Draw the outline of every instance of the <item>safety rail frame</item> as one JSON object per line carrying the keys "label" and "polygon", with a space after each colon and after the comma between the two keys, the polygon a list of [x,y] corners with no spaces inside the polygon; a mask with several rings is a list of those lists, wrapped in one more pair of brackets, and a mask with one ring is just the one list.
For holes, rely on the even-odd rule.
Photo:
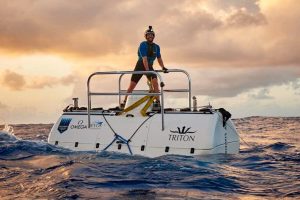
{"label": "safety rail frame", "polygon": [[[93,73],[88,77],[87,84],[87,90],[88,106],[87,110],[88,118],[88,128],[90,128],[91,122],[90,124],[91,102],[91,96],[112,95],[118,95],[119,97],[119,105],[121,102],[121,95],[141,95],[160,96],[161,98],[161,111],[162,129],[163,132],[164,128],[164,89],[163,91],[164,84],[163,80],[160,74],[158,73],[162,72],[166,72],[162,70],[157,70],[155,71],[115,71],[97,72]],[[121,89],[121,81],[122,77],[126,74],[153,74],[158,76],[160,82],[159,87],[160,85],[160,92],[156,93],[144,92],[138,92],[132,93],[122,92]],[[119,91],[117,92],[91,92],[90,89],[90,82],[92,78],[93,77],[99,75],[112,75],[114,74],[120,74],[119,79]],[[170,72],[181,72],[185,74],[188,78],[189,87],[188,90],[182,89],[167,90],[166,92],[188,92],[189,103],[189,107],[191,110],[191,79],[189,75],[185,70],[175,69],[171,69],[167,71]]]}

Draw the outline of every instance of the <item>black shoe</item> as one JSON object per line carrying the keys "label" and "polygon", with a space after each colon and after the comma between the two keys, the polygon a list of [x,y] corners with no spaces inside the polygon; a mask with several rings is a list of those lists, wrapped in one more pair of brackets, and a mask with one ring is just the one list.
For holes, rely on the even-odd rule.
{"label": "black shoe", "polygon": [[161,107],[160,102],[154,102],[153,104],[152,111],[160,111],[161,109]]}
{"label": "black shoe", "polygon": [[123,103],[120,104],[120,108],[123,110],[125,108],[126,102],[124,99]]}

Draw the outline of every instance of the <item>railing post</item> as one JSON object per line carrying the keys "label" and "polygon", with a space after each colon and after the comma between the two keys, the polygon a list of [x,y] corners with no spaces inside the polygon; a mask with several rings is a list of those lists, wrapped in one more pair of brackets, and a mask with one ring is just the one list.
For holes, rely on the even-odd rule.
{"label": "railing post", "polygon": [[88,116],[88,128],[90,128],[90,123],[91,125],[90,120],[91,122],[90,118],[91,104],[90,86],[90,81],[93,75],[94,77],[95,73],[94,73],[90,75],[87,82],[87,90],[88,106],[87,110],[88,114],[87,112]]}
{"label": "railing post", "polygon": [[162,123],[162,130],[163,132],[165,128],[164,123],[164,95],[163,91],[164,83],[162,82],[161,81],[160,86],[161,92],[160,90],[161,96],[161,109]]}
{"label": "railing post", "polygon": [[123,72],[119,77],[119,106],[121,103],[121,80],[124,74]]}
{"label": "railing post", "polygon": [[188,74],[189,84],[189,91],[188,95],[189,101],[189,108],[191,111],[191,97],[192,99],[191,95],[192,97],[191,92],[191,81],[189,76]]}
{"label": "railing post", "polygon": [[90,120],[91,122],[90,117],[91,103],[91,97],[92,96],[88,95],[88,128],[90,128],[90,123],[91,125]]}

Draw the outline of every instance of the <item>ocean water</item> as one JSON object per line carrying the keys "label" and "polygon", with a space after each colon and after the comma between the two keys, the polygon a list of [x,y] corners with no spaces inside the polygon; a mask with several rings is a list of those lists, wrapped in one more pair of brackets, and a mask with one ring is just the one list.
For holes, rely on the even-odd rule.
{"label": "ocean water", "polygon": [[67,150],[47,144],[47,136],[53,124],[21,124],[13,125],[14,135],[0,133],[0,199],[144,199],[262,199],[300,199],[300,117],[288,118],[274,117],[251,117],[233,120],[241,136],[241,146],[239,155],[221,155],[199,156],[192,157],[171,155],[154,158],[149,158],[104,152],[98,154],[91,152],[84,152],[80,153]]}

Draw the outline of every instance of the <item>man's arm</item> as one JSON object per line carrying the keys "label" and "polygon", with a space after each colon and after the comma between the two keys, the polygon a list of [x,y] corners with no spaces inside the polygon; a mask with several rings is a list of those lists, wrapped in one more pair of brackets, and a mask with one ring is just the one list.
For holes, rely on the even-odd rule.
{"label": "man's arm", "polygon": [[143,63],[146,71],[149,71],[149,67],[148,63],[147,56],[143,56],[145,57],[142,57]]}
{"label": "man's arm", "polygon": [[158,44],[157,47],[157,59],[159,64],[162,69],[162,71],[163,69],[165,73],[166,71],[166,74],[168,69],[164,66],[164,65],[160,52],[160,48]]}
{"label": "man's arm", "polygon": [[164,69],[165,67],[163,61],[161,57],[159,58],[157,58],[159,64],[164,71]]}

